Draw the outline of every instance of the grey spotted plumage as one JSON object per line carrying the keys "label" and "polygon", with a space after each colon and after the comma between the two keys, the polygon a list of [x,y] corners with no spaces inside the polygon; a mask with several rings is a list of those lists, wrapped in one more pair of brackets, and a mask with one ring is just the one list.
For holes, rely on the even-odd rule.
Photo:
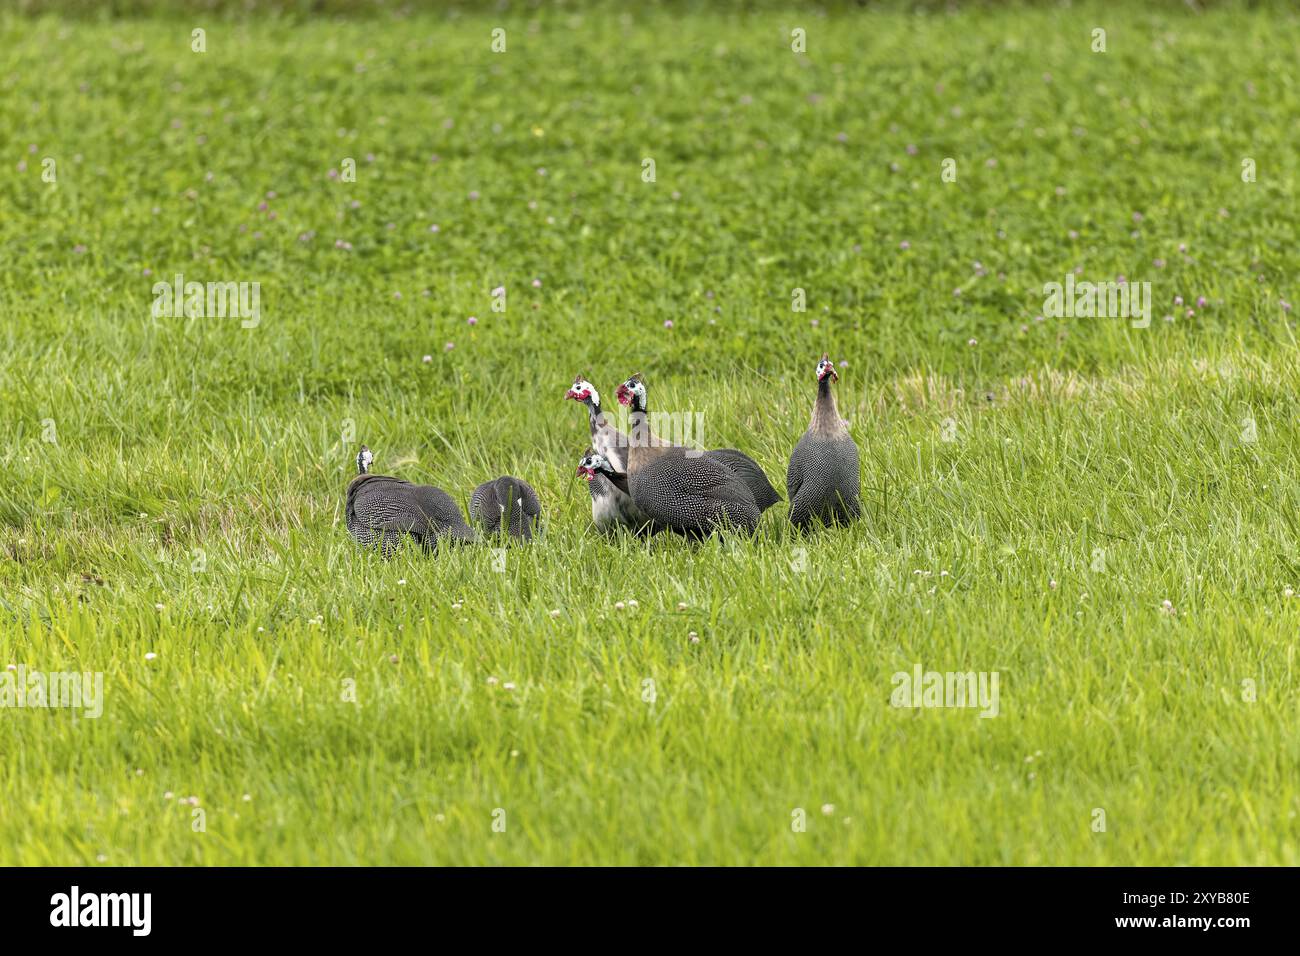
{"label": "grey spotted plumage", "polygon": [[493,534],[504,531],[512,537],[522,540],[531,540],[540,530],[540,503],[535,491],[527,482],[512,476],[502,476],[477,486],[472,494],[470,502],[470,519],[480,525],[486,533]]}
{"label": "grey spotted plumage", "polygon": [[628,476],[632,500],[656,523],[683,534],[699,536],[728,528],[750,534],[755,530],[761,514],[748,487],[724,464],[707,456],[689,457],[682,448],[668,448]]}
{"label": "grey spotted plumage", "polygon": [[578,465],[577,475],[586,479],[592,500],[593,521],[599,530],[607,531],[624,526],[631,528],[638,533],[651,534],[660,529],[633,503],[628,486],[626,474],[618,471],[606,458],[592,448],[588,448]]}
{"label": "grey spotted plumage", "polygon": [[781,500],[781,496],[772,485],[760,466],[750,457],[735,449],[716,449],[704,453],[709,457],[725,465],[748,487],[761,513]]}
{"label": "grey spotted plumage", "polygon": [[[618,472],[626,471],[627,436],[609,423],[603,414],[599,391],[581,375],[577,375],[565,398],[581,401],[588,410],[591,441],[591,450],[599,454]],[[597,472],[587,483],[591,498],[593,522],[599,529],[607,531],[623,526],[639,532],[646,530],[650,524],[649,518],[638,508],[629,495],[610,482],[606,476]]]}
{"label": "grey spotted plumage", "polygon": [[701,536],[729,528],[752,534],[762,514],[748,486],[726,464],[706,454],[692,454],[687,449],[662,442],[651,433],[646,408],[646,391],[640,376],[635,376],[619,388],[619,401],[630,406],[630,441],[627,454],[629,491],[635,504],[657,524],[687,535]]}
{"label": "grey spotted plumage", "polygon": [[787,470],[787,492],[790,502],[790,519],[796,527],[804,528],[817,521],[829,524],[843,524],[858,518],[860,511],[860,470],[859,451],[838,412],[831,384],[838,376],[829,357],[824,355],[817,368],[818,390],[810,425],[793,450]]}
{"label": "grey spotted plumage", "polygon": [[391,557],[408,540],[433,551],[441,542],[463,543],[473,541],[475,537],[454,500],[445,491],[432,486],[418,485],[396,478],[368,473],[372,458],[369,449],[363,446],[357,460],[359,473],[348,486],[346,497],[346,525],[353,537],[363,546],[377,547],[385,557]]}

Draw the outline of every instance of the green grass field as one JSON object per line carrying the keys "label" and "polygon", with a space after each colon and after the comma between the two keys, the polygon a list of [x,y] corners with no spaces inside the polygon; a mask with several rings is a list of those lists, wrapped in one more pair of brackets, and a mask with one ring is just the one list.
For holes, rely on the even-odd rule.
{"label": "green grass field", "polygon": [[[0,708],[0,864],[1297,864],[1300,803],[1300,525],[1300,380],[1295,333],[1300,18],[1283,7],[1130,4],[948,11],[586,7],[314,17],[152,10],[115,20],[56,3],[0,15],[0,666],[104,673],[104,713]],[[864,518],[850,529],[795,536],[778,504],[752,540],[602,539],[574,467],[587,442],[585,414],[562,395],[578,371],[604,391],[643,371],[655,409],[701,415],[705,444],[749,451],[783,491],[787,456],[807,424],[822,350],[840,361],[839,404],[862,451]],[[384,561],[355,547],[341,519],[358,443],[376,450],[376,470],[444,487],[463,503],[476,483],[509,471],[537,486],[549,525],[542,541],[506,549],[504,571],[489,547]],[[1151,282],[1155,313],[1148,329],[1119,318],[1044,318],[1043,285],[1078,278]],[[924,669],[1000,673],[1000,714],[890,707],[892,674]],[[153,283],[186,280],[260,282],[260,321],[153,316]]]}

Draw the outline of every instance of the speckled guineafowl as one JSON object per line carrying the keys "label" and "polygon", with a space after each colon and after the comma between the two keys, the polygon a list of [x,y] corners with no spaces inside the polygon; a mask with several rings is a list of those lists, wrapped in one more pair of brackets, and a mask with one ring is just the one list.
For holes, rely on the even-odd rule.
{"label": "speckled guineafowl", "polygon": [[646,389],[638,374],[619,388],[619,400],[630,407],[629,422],[630,426],[627,475],[632,501],[656,523],[684,534],[702,536],[728,527],[752,534],[761,514],[748,487],[723,463],[706,455],[660,441],[651,433],[646,407]]}
{"label": "speckled guineafowl", "polygon": [[[577,375],[565,398],[580,401],[588,408],[592,450],[601,455],[617,473],[625,470],[628,438],[607,421],[602,410],[600,395],[593,384],[582,376]],[[628,494],[611,483],[605,475],[596,473],[588,478],[588,488],[591,496],[593,522],[599,529],[608,531],[620,527],[627,527],[638,532],[646,530],[650,524],[648,517],[637,507]]]}
{"label": "speckled guineafowl", "polygon": [[[689,457],[705,456],[719,462],[725,466],[748,487],[760,513],[782,500],[759,465],[751,457],[736,449],[724,448],[698,452],[691,448]],[[638,374],[621,385],[616,396],[622,404],[631,405],[633,401],[633,384],[638,382],[643,390],[645,385]],[[601,447],[593,442],[595,449],[605,455],[616,468],[620,466],[618,458],[604,453]],[[656,445],[680,447],[667,440],[654,436],[651,441]],[[612,433],[619,438],[624,449],[632,440],[611,428]]]}
{"label": "speckled guineafowl", "polygon": [[391,557],[408,537],[427,549],[433,549],[442,541],[460,543],[473,541],[476,535],[468,526],[454,500],[444,491],[433,486],[417,485],[396,478],[368,473],[374,457],[364,444],[357,456],[358,474],[348,486],[346,500],[346,524],[353,537],[364,546],[378,546],[385,557]]}
{"label": "speckled guineafowl", "polygon": [[829,355],[823,355],[817,367],[818,393],[815,401],[810,425],[793,450],[787,472],[787,490],[790,500],[790,520],[801,529],[815,520],[833,524],[846,523],[859,516],[860,463],[858,449],[839,414],[830,384],[839,379]]}
{"label": "speckled guineafowl", "polygon": [[620,471],[607,458],[589,447],[578,464],[577,475],[587,481],[592,503],[593,522],[599,531],[609,532],[624,526],[638,534],[651,535],[660,529],[633,501],[629,490],[626,473]]}
{"label": "speckled guineafowl", "polygon": [[472,494],[470,502],[470,517],[490,535],[505,530],[512,537],[527,541],[540,531],[540,504],[535,491],[527,482],[512,476],[501,476],[478,486]]}
{"label": "speckled guineafowl", "polygon": [[616,429],[604,416],[600,396],[594,385],[579,374],[566,393],[565,398],[582,402],[588,410],[591,441],[591,448],[606,459],[617,470],[625,469],[625,457],[628,444],[627,436]]}

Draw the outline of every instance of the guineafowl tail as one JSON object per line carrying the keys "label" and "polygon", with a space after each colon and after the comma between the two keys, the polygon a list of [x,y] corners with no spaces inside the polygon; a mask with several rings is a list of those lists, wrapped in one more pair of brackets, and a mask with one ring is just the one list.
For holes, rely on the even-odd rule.
{"label": "guineafowl tail", "polygon": [[760,512],[764,511],[782,499],[761,468],[753,459],[736,449],[716,449],[706,454],[723,464],[749,489]]}

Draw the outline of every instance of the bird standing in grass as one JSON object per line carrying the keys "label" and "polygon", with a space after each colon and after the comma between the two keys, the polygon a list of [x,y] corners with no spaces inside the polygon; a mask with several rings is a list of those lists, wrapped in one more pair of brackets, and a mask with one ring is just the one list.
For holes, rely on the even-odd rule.
{"label": "bird standing in grass", "polygon": [[589,424],[592,449],[603,456],[616,470],[622,470],[626,466],[625,457],[629,438],[607,421],[603,413],[600,395],[593,384],[579,374],[566,394],[566,399],[581,401],[586,407],[589,414]]}
{"label": "bird standing in grass", "polygon": [[638,374],[619,387],[619,402],[629,406],[630,443],[627,453],[627,473],[629,491],[635,504],[656,523],[687,535],[704,536],[730,527],[750,534],[755,530],[761,513],[749,488],[726,465],[704,453],[695,452],[657,439],[651,432],[646,407],[646,389],[643,381]]}
{"label": "bird standing in grass", "polygon": [[369,473],[374,458],[369,448],[363,445],[356,458],[358,473],[349,485],[346,496],[346,522],[349,532],[363,546],[378,546],[384,557],[392,557],[407,538],[432,551],[441,542],[465,543],[475,541],[475,534],[465,521],[457,504],[446,492],[436,487],[414,484],[400,479]]}
{"label": "bird standing in grass", "polygon": [[486,533],[494,534],[504,530],[513,538],[528,541],[540,530],[539,522],[541,510],[537,494],[527,482],[511,476],[502,476],[477,486],[473,493],[470,502],[470,516]]}
{"label": "bird standing in grass", "polygon": [[[746,485],[760,514],[779,502],[781,497],[753,458],[736,449],[713,449],[709,451],[690,451],[689,458],[702,455],[722,464]],[[624,404],[624,390],[635,380],[640,381],[640,376],[634,376],[619,386],[618,400]],[[677,447],[665,438],[654,437],[655,444]],[[617,467],[617,459],[605,454],[612,464]],[[619,435],[625,442],[629,438]]]}
{"label": "bird standing in grass", "polygon": [[833,363],[825,353],[816,368],[818,387],[810,425],[793,450],[787,470],[787,493],[790,499],[790,519],[796,527],[805,528],[815,520],[831,524],[846,523],[858,517],[860,510],[859,496],[860,474],[859,451],[838,411],[831,384],[839,379]]}

